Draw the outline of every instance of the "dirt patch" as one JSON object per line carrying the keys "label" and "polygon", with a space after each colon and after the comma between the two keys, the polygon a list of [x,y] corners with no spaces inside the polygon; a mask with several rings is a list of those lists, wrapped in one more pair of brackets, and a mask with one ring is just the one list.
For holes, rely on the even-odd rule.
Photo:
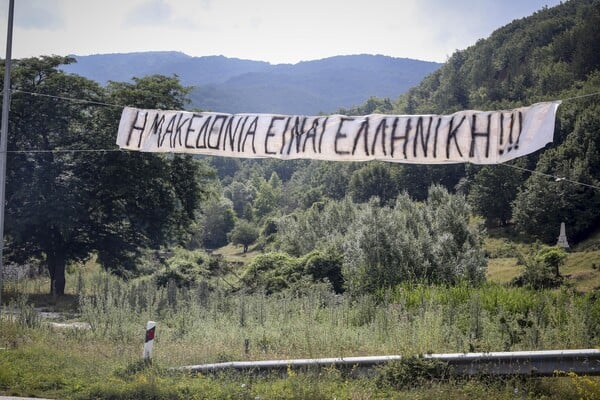
{"label": "dirt patch", "polygon": [[64,323],[50,322],[47,324],[53,328],[60,329],[77,329],[86,330],[91,329],[91,325],[89,323],[85,322],[78,322]]}

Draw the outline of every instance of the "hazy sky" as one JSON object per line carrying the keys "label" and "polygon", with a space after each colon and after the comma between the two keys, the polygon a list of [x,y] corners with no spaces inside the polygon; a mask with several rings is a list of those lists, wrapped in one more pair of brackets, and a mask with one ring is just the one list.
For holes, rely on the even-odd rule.
{"label": "hazy sky", "polygon": [[[13,58],[55,54],[62,55],[74,54],[81,55],[159,50],[177,50],[193,56],[218,55],[279,63],[292,63],[338,55],[367,53],[443,62],[457,49],[463,49],[488,36],[496,29],[515,19],[525,17],[546,6],[553,7],[560,0],[299,0],[24,0],[15,0],[15,12],[13,40]],[[1,59],[5,54],[8,0],[0,0]]]}

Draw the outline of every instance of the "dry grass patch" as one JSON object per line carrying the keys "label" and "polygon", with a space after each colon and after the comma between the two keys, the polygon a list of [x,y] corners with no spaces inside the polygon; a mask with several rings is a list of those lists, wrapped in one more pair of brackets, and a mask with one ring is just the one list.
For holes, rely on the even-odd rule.
{"label": "dry grass patch", "polygon": [[600,250],[593,250],[595,251],[583,252],[578,252],[570,253],[567,258],[565,264],[561,268],[561,273],[565,276],[569,277],[573,284],[576,290],[583,292],[588,292],[600,288]]}
{"label": "dry grass patch", "polygon": [[517,258],[511,257],[506,258],[500,258],[488,259],[487,280],[494,283],[503,284],[509,283],[522,272],[522,268],[517,265]]}
{"label": "dry grass patch", "polygon": [[220,248],[213,251],[212,254],[219,255],[223,257],[225,261],[236,264],[245,265],[249,264],[257,255],[262,253],[255,248],[251,246],[248,252],[244,253],[243,250],[243,246],[238,245],[228,244],[228,245]]}

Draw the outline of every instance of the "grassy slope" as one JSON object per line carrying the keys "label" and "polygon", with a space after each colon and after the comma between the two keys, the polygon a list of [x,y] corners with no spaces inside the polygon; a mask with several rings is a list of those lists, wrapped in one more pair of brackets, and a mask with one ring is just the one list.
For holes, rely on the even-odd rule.
{"label": "grassy slope", "polygon": [[[561,274],[568,278],[568,282],[578,291],[586,292],[600,288],[600,230],[583,242],[578,244],[571,249],[564,264],[561,268]],[[489,255],[487,276],[489,281],[504,284],[509,282],[521,273],[522,267],[517,264],[516,253],[526,254],[531,251],[532,245],[510,240],[493,232],[484,244]]]}
{"label": "grassy slope", "polygon": [[260,252],[251,247],[247,253],[243,253],[243,247],[237,245],[229,244],[212,252],[214,254],[223,256],[226,261],[236,264],[241,265],[241,264],[245,265],[251,262]]}

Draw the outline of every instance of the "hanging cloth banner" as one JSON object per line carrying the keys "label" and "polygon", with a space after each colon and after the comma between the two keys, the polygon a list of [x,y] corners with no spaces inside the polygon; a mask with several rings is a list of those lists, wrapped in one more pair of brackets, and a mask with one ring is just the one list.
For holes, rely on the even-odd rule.
{"label": "hanging cloth banner", "polygon": [[230,114],[207,112],[198,113],[181,111],[146,110],[127,107],[123,110],[116,143],[123,149],[150,152],[168,152],[201,154],[219,156],[251,158],[310,159],[340,161],[360,161],[379,160],[393,162],[431,164],[459,163],[490,164],[501,163],[531,153],[552,142],[556,111],[560,101],[533,104],[531,106],[502,111],[462,111],[449,115],[390,115],[374,114],[366,116],[296,116],[261,114]]}

